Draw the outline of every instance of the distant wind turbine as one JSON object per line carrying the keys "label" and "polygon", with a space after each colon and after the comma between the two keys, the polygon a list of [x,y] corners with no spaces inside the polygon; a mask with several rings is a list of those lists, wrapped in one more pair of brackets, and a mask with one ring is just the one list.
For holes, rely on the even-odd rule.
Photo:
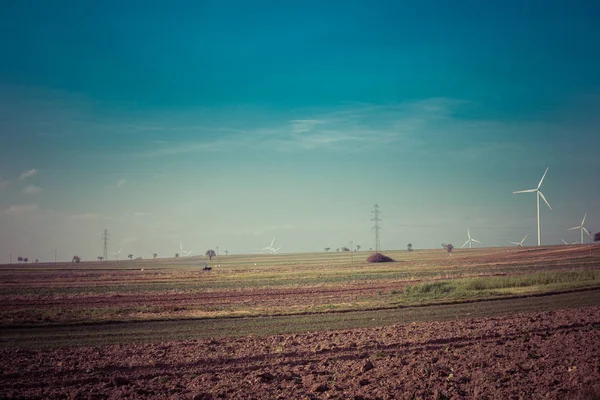
{"label": "distant wind turbine", "polygon": [[524,240],[528,237],[527,235],[519,242],[509,242],[512,244],[518,245],[519,247],[523,247],[523,244]]}
{"label": "distant wind turbine", "polygon": [[179,253],[181,257],[188,256],[190,256],[191,252],[191,250],[188,251],[184,249],[181,242],[180,241]]}
{"label": "distant wind turbine", "polygon": [[570,228],[566,229],[569,230],[573,230],[580,229],[581,237],[581,244],[584,244],[583,235],[584,230],[587,234],[587,235],[591,237],[591,235],[588,230],[584,227],[584,223],[587,215],[587,213],[585,213],[582,221],[580,225]]}
{"label": "distant wind turbine", "polygon": [[549,168],[546,169],[536,189],[532,189],[513,192],[513,194],[535,192],[537,200],[537,224],[538,242],[538,246],[542,245],[541,244],[540,223],[540,203],[539,199],[542,198],[547,205],[550,210],[553,210],[543,194],[540,190],[540,188]]}
{"label": "distant wind turbine", "polygon": [[469,244],[469,248],[472,248],[472,242],[476,242],[477,243],[482,244],[481,242],[475,239],[471,238],[470,231],[468,228],[468,240],[460,247],[463,248],[468,244]]}
{"label": "distant wind turbine", "polygon": [[116,256],[116,260],[118,261],[119,260],[119,256],[120,252],[124,249],[121,248],[121,249],[113,254]]}
{"label": "distant wind turbine", "polygon": [[262,249],[264,250],[268,250],[272,253],[270,254],[277,254],[279,248],[275,249],[273,246],[274,244],[275,238],[273,238],[269,246],[268,246]]}
{"label": "distant wind turbine", "polygon": [[566,245],[568,245],[568,243],[563,239],[560,240]]}

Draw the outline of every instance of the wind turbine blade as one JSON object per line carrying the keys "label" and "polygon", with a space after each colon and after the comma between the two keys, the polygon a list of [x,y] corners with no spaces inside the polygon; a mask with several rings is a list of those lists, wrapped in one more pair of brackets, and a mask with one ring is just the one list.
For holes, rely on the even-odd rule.
{"label": "wind turbine blade", "polygon": [[551,206],[550,205],[541,191],[538,191],[539,194],[547,205],[550,210],[552,210]]}
{"label": "wind turbine blade", "polygon": [[469,239],[471,239],[469,227],[468,229],[468,235]]}
{"label": "wind turbine blade", "polygon": [[569,228],[566,230],[572,230],[579,229],[582,227],[578,226],[576,227]]}
{"label": "wind turbine blade", "polygon": [[522,239],[521,243],[525,242],[524,241],[528,236],[527,235]]}
{"label": "wind turbine blade", "polygon": [[583,226],[587,215],[587,213],[585,213],[582,221],[581,226]]}
{"label": "wind turbine blade", "polygon": [[527,190],[517,191],[513,192],[513,194],[524,193],[535,192],[538,190],[536,189],[529,189],[531,190]]}
{"label": "wind turbine blade", "polygon": [[273,238],[271,243],[270,246],[271,248],[273,246],[275,238]]}
{"label": "wind turbine blade", "polygon": [[569,245],[568,244],[565,240],[561,239],[561,240],[565,245]]}
{"label": "wind turbine blade", "polygon": [[481,244],[483,243],[475,239],[471,239],[471,241]]}
{"label": "wind turbine blade", "polygon": [[509,242],[509,243],[517,245],[521,245],[520,244],[519,242]]}
{"label": "wind turbine blade", "polygon": [[549,167],[547,167],[537,187],[538,190],[540,188],[545,177],[548,171]]}
{"label": "wind turbine blade", "polygon": [[584,227],[582,225],[582,229],[587,233],[587,235],[591,237],[591,235],[589,231]]}
{"label": "wind turbine blade", "polygon": [[470,241],[470,239],[466,241],[461,247],[462,248],[464,248]]}

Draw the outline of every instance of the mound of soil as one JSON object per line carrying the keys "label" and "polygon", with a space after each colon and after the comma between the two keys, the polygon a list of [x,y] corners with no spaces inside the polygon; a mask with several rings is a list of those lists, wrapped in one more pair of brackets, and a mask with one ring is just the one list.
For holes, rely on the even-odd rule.
{"label": "mound of soil", "polygon": [[395,260],[391,258],[380,253],[375,253],[373,254],[366,259],[370,263],[376,263],[391,262],[395,262]]}

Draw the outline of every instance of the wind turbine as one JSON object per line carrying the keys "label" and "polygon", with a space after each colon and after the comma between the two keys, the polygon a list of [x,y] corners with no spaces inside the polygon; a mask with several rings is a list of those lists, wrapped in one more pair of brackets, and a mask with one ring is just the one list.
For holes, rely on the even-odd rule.
{"label": "wind turbine", "polygon": [[264,250],[268,250],[272,253],[270,254],[276,254],[278,252],[279,248],[275,249],[273,246],[274,244],[275,238],[273,238],[269,246],[262,249]]}
{"label": "wind turbine", "polygon": [[524,240],[528,237],[527,235],[519,242],[509,242],[512,244],[518,245],[519,247],[523,247],[523,244]]}
{"label": "wind turbine", "polygon": [[585,213],[583,219],[581,223],[581,225],[566,229],[569,230],[571,230],[580,229],[581,235],[581,244],[584,244],[583,238],[583,234],[584,230],[591,238],[591,235],[588,230],[584,227],[584,223],[587,215],[587,213]]}
{"label": "wind turbine", "polygon": [[180,244],[179,251],[180,257],[189,256],[190,256],[191,252],[191,250],[187,251],[183,248],[181,241]]}
{"label": "wind turbine", "polygon": [[568,243],[563,239],[560,240],[566,245],[568,245]]}
{"label": "wind turbine", "polygon": [[120,252],[124,249],[121,248],[121,249],[113,254],[116,256],[116,260],[118,261],[119,260],[119,256]]}
{"label": "wind turbine", "polygon": [[477,243],[482,244],[481,242],[475,239],[471,238],[470,231],[468,228],[468,240],[460,247],[463,248],[468,244],[469,244],[469,248],[472,248],[472,242],[476,242]]}
{"label": "wind turbine", "polygon": [[550,210],[553,210],[543,194],[540,190],[540,188],[549,168],[547,167],[536,189],[532,189],[513,192],[513,194],[524,193],[535,192],[537,200],[537,224],[538,242],[538,246],[542,245],[541,244],[540,223],[540,203],[539,199],[542,198],[547,205]]}

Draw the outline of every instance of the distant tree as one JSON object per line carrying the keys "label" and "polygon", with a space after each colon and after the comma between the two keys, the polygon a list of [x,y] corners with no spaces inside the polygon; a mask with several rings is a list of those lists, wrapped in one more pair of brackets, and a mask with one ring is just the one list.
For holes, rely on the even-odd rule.
{"label": "distant tree", "polygon": [[158,255],[157,253],[153,253],[153,259],[156,259]]}
{"label": "distant tree", "polygon": [[36,258],[35,263],[38,263],[40,261],[37,259]]}
{"label": "distant tree", "polygon": [[340,250],[340,248],[337,248],[336,251],[339,252]]}
{"label": "distant tree", "polygon": [[454,248],[455,247],[451,244],[445,244],[443,245],[445,249],[446,249],[448,253],[451,253]]}
{"label": "distant tree", "polygon": [[23,257],[23,262],[26,263],[28,262],[28,258],[26,256],[24,259]]}
{"label": "distant tree", "polygon": [[413,251],[413,247],[412,243],[409,243],[408,242],[407,247],[408,252],[412,252]]}
{"label": "distant tree", "polygon": [[210,249],[206,251],[205,255],[209,257],[209,260],[212,260],[212,257],[216,256],[216,252],[212,249]]}
{"label": "distant tree", "polygon": [[101,256],[99,256],[97,257],[98,261],[102,261],[103,259],[103,257]]}
{"label": "distant tree", "polygon": [[228,250],[223,251],[225,252],[226,256],[228,256]]}
{"label": "distant tree", "polygon": [[345,252],[350,251],[350,249],[349,248],[344,246],[344,247],[341,248],[341,250]]}
{"label": "distant tree", "polygon": [[179,253],[175,253],[175,257],[177,258],[181,255]]}
{"label": "distant tree", "polygon": [[75,255],[74,255],[72,259],[72,263],[80,263],[81,259],[79,256]]}
{"label": "distant tree", "polygon": [[135,256],[133,254],[129,254],[128,257],[130,260],[133,260],[133,256]]}
{"label": "distant tree", "polygon": [[596,232],[594,235],[594,241],[600,241],[600,232]]}
{"label": "distant tree", "polygon": [[356,251],[360,251],[361,247],[361,246],[357,244],[356,247]]}
{"label": "distant tree", "polygon": [[19,256],[17,260],[18,260],[19,264],[20,263],[23,261],[23,257]]}
{"label": "distant tree", "polygon": [[324,249],[326,253],[327,252],[330,250],[330,247],[327,247]]}

